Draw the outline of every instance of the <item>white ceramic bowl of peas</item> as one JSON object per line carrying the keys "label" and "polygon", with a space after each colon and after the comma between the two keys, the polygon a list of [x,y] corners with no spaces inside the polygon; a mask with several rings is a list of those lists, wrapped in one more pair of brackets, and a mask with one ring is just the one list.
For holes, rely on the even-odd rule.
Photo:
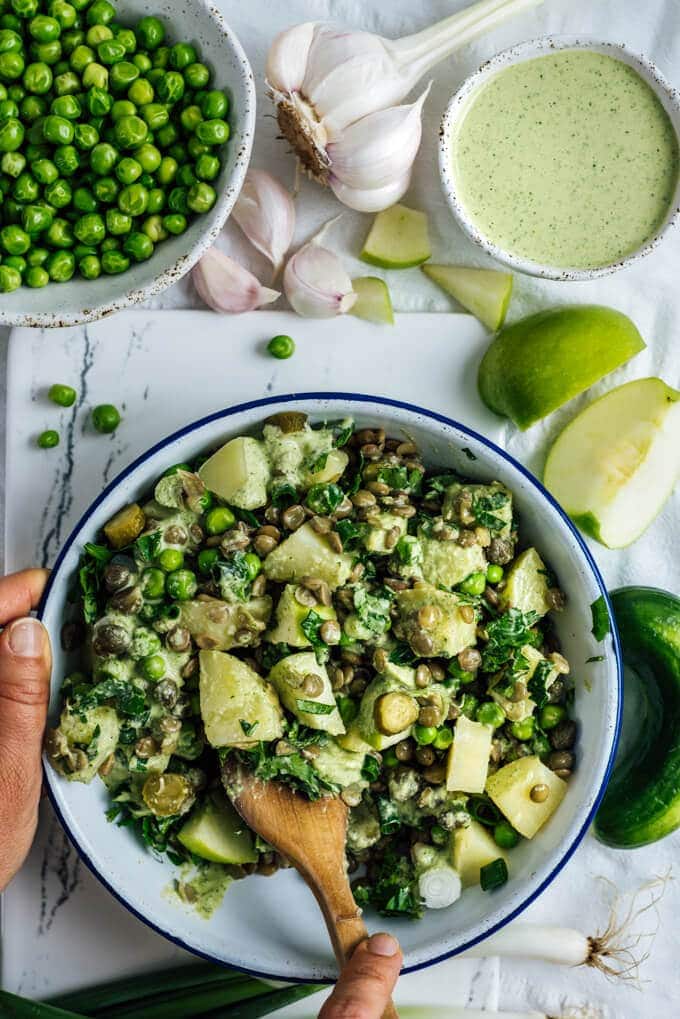
{"label": "white ceramic bowl of peas", "polygon": [[[24,285],[13,291],[0,294],[0,323],[37,327],[63,327],[89,322],[156,296],[187,273],[218,236],[238,196],[249,162],[254,132],[256,99],[252,69],[240,43],[219,12],[206,0],[158,0],[150,11],[146,0],[121,0],[114,17],[123,26],[132,28],[150,13],[160,19],[165,29],[163,44],[190,43],[196,50],[196,60],[208,68],[211,78],[205,89],[223,91],[228,99],[228,109],[223,118],[229,123],[229,138],[225,145],[210,150],[220,157],[221,167],[218,176],[210,182],[217,196],[212,209],[202,214],[189,214],[187,229],[156,243],[150,259],[138,262],[131,256],[129,269],[119,274],[102,273],[97,279],[86,279],[76,270],[71,280],[35,288]],[[171,113],[170,123],[178,124],[180,141],[186,141],[178,121],[181,103]],[[127,99],[127,90],[113,92],[113,100]],[[175,184],[163,184],[167,196]],[[134,157],[133,151],[122,151],[119,155]],[[9,253],[0,246],[3,263]],[[46,13],[46,5],[40,3],[38,13]],[[96,209],[105,216],[107,205]],[[125,59],[131,62],[135,54],[127,53]],[[166,203],[161,216],[171,212]],[[193,167],[196,161],[189,156],[188,165]],[[39,237],[34,242],[35,246],[43,246]],[[81,160],[90,153],[81,151]],[[42,185],[39,202],[45,193]],[[86,21],[87,10],[80,15]],[[26,60],[37,59],[35,53]],[[110,175],[115,178],[115,166]]]}

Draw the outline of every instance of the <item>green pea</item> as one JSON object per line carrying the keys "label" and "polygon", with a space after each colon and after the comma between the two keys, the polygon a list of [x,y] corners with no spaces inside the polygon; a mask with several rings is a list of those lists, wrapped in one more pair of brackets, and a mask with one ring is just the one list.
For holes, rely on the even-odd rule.
{"label": "green pea", "polygon": [[163,69],[167,67],[169,63],[170,48],[166,46],[162,45],[156,48],[152,55],[153,69]]}
{"label": "green pea", "polygon": [[99,257],[95,255],[85,255],[78,263],[78,268],[82,277],[88,280],[96,280],[101,274],[102,269]]}
{"label": "green pea", "polygon": [[436,727],[432,726],[424,726],[416,723],[413,730],[413,734],[414,738],[418,744],[423,746],[433,744],[436,738],[438,731]]}
{"label": "green pea", "polygon": [[144,215],[147,210],[148,204],[148,190],[140,183],[135,183],[123,189],[118,197],[118,204],[120,211],[131,216],[137,216]]}
{"label": "green pea", "polygon": [[566,710],[562,705],[554,704],[549,704],[544,706],[541,710],[539,718],[539,723],[541,728],[548,731],[554,728],[565,719],[567,714]]}
{"label": "green pea", "polygon": [[4,265],[14,269],[19,272],[22,278],[26,270],[27,266],[26,259],[22,256],[6,256],[3,261]]}
{"label": "green pea", "polygon": [[86,90],[95,87],[105,90],[107,89],[109,80],[109,71],[101,63],[93,62],[86,67],[82,76],[82,85]]}
{"label": "green pea", "polygon": [[33,247],[27,252],[26,257],[27,263],[29,267],[42,267],[48,259],[50,253],[48,249],[40,247]]}
{"label": "green pea", "polygon": [[75,126],[74,141],[76,147],[82,151],[90,151],[99,141],[99,134],[95,127],[90,124],[84,123],[80,123]]}
{"label": "green pea", "polygon": [[52,160],[45,158],[41,158],[32,163],[32,172],[34,177],[40,184],[47,185],[54,183],[57,179],[59,175],[58,171]]}
{"label": "green pea", "polygon": [[102,42],[114,39],[114,34],[108,26],[102,25],[96,25],[89,28],[86,34],[86,44],[95,50]]}
{"label": "green pea", "polygon": [[125,115],[116,121],[115,128],[115,134],[116,140],[121,148],[134,149],[138,147],[146,140],[148,133],[148,128],[144,120],[135,115]]}
{"label": "green pea", "polygon": [[217,549],[204,549],[199,553],[197,561],[199,572],[205,575],[209,575],[211,572],[213,567],[219,559],[219,553]]}
{"label": "green pea", "polygon": [[60,439],[59,433],[55,430],[44,430],[37,438],[36,442],[39,448],[44,449],[49,449],[57,447],[59,445]]}
{"label": "green pea", "polygon": [[115,9],[112,4],[105,0],[94,0],[86,14],[86,20],[89,25],[100,25],[98,24],[108,25],[115,17]]}
{"label": "green pea", "polygon": [[126,116],[136,116],[136,108],[128,99],[119,99],[114,101],[111,111],[111,118],[114,123]]}
{"label": "green pea", "polygon": [[[179,136],[176,128],[172,123],[168,123],[156,130],[156,140],[160,147],[166,149],[170,149],[176,141]],[[169,153],[175,159],[174,153]]]}
{"label": "green pea", "polygon": [[0,123],[1,123],[9,119],[16,119],[19,115],[19,109],[16,102],[12,99],[6,96],[0,103]]}
{"label": "green pea", "polygon": [[139,77],[129,86],[127,95],[129,100],[139,107],[147,106],[152,104],[155,96],[154,90],[151,84],[145,79]]}
{"label": "green pea", "polygon": [[72,247],[74,243],[74,238],[71,224],[68,220],[61,218],[55,218],[46,233],[46,240],[49,245],[54,248],[66,249]]}
{"label": "green pea", "polygon": [[72,70],[82,75],[86,67],[91,63],[95,62],[96,58],[95,52],[88,46],[80,44],[71,53],[69,59],[69,63]]}
{"label": "green pea", "polygon": [[71,251],[61,250],[51,254],[46,264],[46,269],[52,281],[59,283],[68,282],[73,276],[76,268],[74,255]]}
{"label": "green pea", "polygon": [[486,587],[486,574],[482,572],[476,572],[468,576],[459,586],[459,590],[469,595],[476,596],[483,594]]}
{"label": "green pea", "polygon": [[220,145],[225,143],[228,139],[230,135],[230,129],[227,122],[216,117],[215,119],[205,120],[197,125],[196,130],[196,135],[199,140],[207,145]]}
{"label": "green pea", "polygon": [[140,72],[134,63],[125,60],[115,64],[111,69],[110,76],[111,88],[117,92],[122,92],[127,90],[139,79]]}
{"label": "green pea", "polygon": [[133,30],[125,28],[117,28],[115,32],[116,39],[124,45],[127,54],[133,55],[137,48],[137,42],[135,34]]}
{"label": "green pea", "polygon": [[150,217],[161,212],[165,205],[165,192],[159,188],[152,188],[149,192],[149,196],[147,208],[147,212]]}
{"label": "green pea", "polygon": [[161,160],[157,172],[157,178],[160,185],[166,186],[172,183],[175,179],[178,168],[178,164],[172,157],[164,156]]}
{"label": "green pea", "polygon": [[118,163],[115,168],[115,172],[116,176],[121,183],[125,185],[131,184],[138,180],[142,173],[142,168],[140,164],[137,160],[130,157],[123,157]]}
{"label": "green pea", "polygon": [[199,156],[196,162],[195,167],[196,177],[201,181],[209,182],[215,180],[220,173],[221,165],[219,157],[206,153]]}
{"label": "green pea", "polygon": [[146,142],[135,150],[135,157],[139,162],[145,172],[153,174],[157,171],[160,166],[162,159],[161,153],[155,145]]}
{"label": "green pea", "polygon": [[169,597],[176,601],[187,601],[194,597],[197,591],[197,581],[194,573],[187,569],[180,569],[170,573],[166,579],[166,591]]}
{"label": "green pea", "polygon": [[66,208],[72,202],[72,189],[67,180],[60,178],[47,186],[44,191],[44,197],[48,203],[58,209]]}
{"label": "green pea", "polygon": [[18,150],[24,141],[25,133],[24,127],[18,119],[11,117],[0,123],[0,152],[13,152]]}
{"label": "green pea", "polygon": [[233,528],[236,522],[235,514],[227,507],[223,506],[217,506],[210,510],[205,517],[205,529],[209,535],[214,535],[221,534],[227,530]]}
{"label": "green pea", "polygon": [[169,233],[175,235],[180,235],[187,229],[187,220],[185,216],[179,213],[173,213],[163,217],[162,224],[164,229]]}
{"label": "green pea", "polygon": [[42,133],[45,140],[56,145],[62,145],[69,144],[73,141],[74,133],[74,127],[70,120],[58,115],[48,115],[42,123]]}
{"label": "green pea", "polygon": [[54,162],[62,176],[66,177],[70,177],[74,175],[80,166],[80,157],[77,149],[73,145],[59,146],[55,151],[54,156]]}
{"label": "green pea", "polygon": [[75,403],[77,392],[70,386],[63,384],[53,384],[48,391],[48,397],[53,403],[66,408],[70,407]]}
{"label": "green pea", "polygon": [[178,549],[172,548],[167,548],[162,550],[158,557],[158,565],[164,572],[169,573],[179,570],[183,566],[184,560],[184,553]]}
{"label": "green pea", "polygon": [[216,119],[224,119],[229,109],[229,104],[227,96],[223,92],[216,90],[211,90],[202,98],[199,104],[204,117],[207,122]]}
{"label": "green pea", "polygon": [[22,36],[16,31],[3,27],[0,31],[0,53],[11,52],[21,52],[24,47]]}
{"label": "green pea", "polygon": [[120,413],[114,405],[108,404],[96,405],[92,412],[92,422],[95,430],[101,433],[106,434],[114,432],[120,423],[121,419]]}
{"label": "green pea", "polygon": [[31,266],[27,271],[24,281],[27,286],[32,289],[37,289],[42,288],[48,284],[50,280],[49,274],[45,269],[40,266]]}
{"label": "green pea", "polygon": [[112,275],[116,275],[124,272],[128,270],[130,266],[130,259],[123,253],[118,250],[108,250],[102,253],[101,263],[103,271],[107,274]]}
{"label": "green pea", "polygon": [[186,43],[177,43],[171,47],[169,60],[170,66],[179,71],[183,70],[197,61],[196,49],[190,44]]}
{"label": "green pea", "polygon": [[106,228],[104,220],[100,214],[94,212],[85,214],[78,219],[74,226],[74,232],[75,236],[81,243],[92,246],[98,246],[106,235]]}
{"label": "green pea", "polygon": [[516,721],[511,724],[510,730],[513,737],[523,742],[533,738],[535,727],[535,719],[531,716],[520,721]]}
{"label": "green pea", "polygon": [[489,701],[481,704],[477,709],[476,716],[476,720],[482,724],[488,725],[498,729],[505,721],[506,716],[501,707],[493,701]]}
{"label": "green pea", "polygon": [[209,184],[205,182],[198,182],[189,189],[187,197],[187,204],[189,209],[196,213],[206,213],[212,209],[216,201],[217,197],[215,189]]}
{"label": "green pea", "polygon": [[18,151],[16,152],[6,152],[0,161],[0,171],[16,179],[22,173],[26,165],[26,158]]}
{"label": "green pea", "polygon": [[97,86],[92,86],[88,91],[86,97],[87,108],[92,117],[104,117],[111,112],[113,104],[113,98],[104,88]]}
{"label": "green pea", "polygon": [[184,68],[184,74],[185,80],[191,89],[197,90],[206,88],[210,80],[210,72],[206,65],[199,62],[195,62]]}
{"label": "green pea", "polygon": [[70,3],[65,0],[52,0],[48,8],[50,16],[57,20],[61,29],[70,29],[76,24],[77,18],[77,13],[75,7]]}
{"label": "green pea", "polygon": [[141,575],[141,582],[142,592],[145,598],[152,599],[156,599],[162,597],[164,593],[165,583],[165,576],[162,570],[155,568],[146,568]]}
{"label": "green pea", "polygon": [[84,43],[85,35],[83,31],[79,28],[75,28],[62,34],[61,40],[63,51],[66,56],[70,56],[76,48]]}
{"label": "green pea", "polygon": [[181,100],[184,95],[185,89],[185,84],[182,75],[176,71],[169,71],[159,78],[156,88],[157,95],[162,102],[173,104]]}
{"label": "green pea", "polygon": [[451,729],[446,727],[442,727],[437,730],[437,734],[432,744],[436,750],[445,750],[453,743],[453,733]]}
{"label": "green pea", "polygon": [[152,681],[156,681],[160,679],[165,675],[166,669],[166,665],[162,656],[155,654],[142,659],[139,665],[140,670],[145,679]]}
{"label": "green pea", "polygon": [[106,227],[109,233],[118,236],[129,233],[132,227],[132,218],[116,209],[108,209],[106,213]]}
{"label": "green pea", "polygon": [[192,167],[188,164],[180,165],[177,175],[177,184],[184,188],[189,189],[198,181]]}
{"label": "green pea", "polygon": [[31,240],[29,234],[25,232],[22,228],[16,225],[10,225],[4,227],[0,232],[0,243],[8,255],[23,255],[28,251],[31,245]]}
{"label": "green pea", "polygon": [[61,26],[56,19],[46,15],[39,14],[32,18],[28,25],[28,30],[31,36],[38,42],[44,43],[58,39],[61,33]]}
{"label": "green pea", "polygon": [[191,159],[197,160],[202,155],[211,153],[211,147],[205,145],[198,140],[194,134],[191,137],[187,139],[186,147],[188,155]]}
{"label": "green pea", "polygon": [[22,100],[20,111],[22,122],[32,124],[46,114],[47,110],[47,103],[43,98],[37,95],[29,95]]}
{"label": "green pea", "polygon": [[495,584],[501,581],[504,575],[504,569],[500,566],[495,564],[491,564],[487,567],[486,576],[487,582]]}
{"label": "green pea", "polygon": [[295,350],[295,343],[291,337],[287,335],[281,334],[273,337],[268,343],[267,348],[268,352],[277,359],[287,359],[291,357]]}
{"label": "green pea", "polygon": [[260,574],[262,567],[262,560],[254,553],[247,553],[244,558],[244,563],[247,569],[250,581],[252,581]]}
{"label": "green pea", "polygon": [[117,162],[118,158],[118,152],[115,147],[106,142],[99,142],[92,150],[90,154],[90,165],[93,172],[100,176],[107,175],[113,169]]}
{"label": "green pea", "polygon": [[40,195],[40,187],[29,172],[22,172],[15,182],[12,189],[12,194],[15,200],[22,204],[31,203],[37,201]]}
{"label": "green pea", "polygon": [[169,114],[166,107],[158,103],[150,102],[143,105],[140,109],[140,113],[150,129],[156,131],[168,124]]}
{"label": "green pea", "polygon": [[135,30],[138,41],[141,46],[148,50],[155,50],[162,44],[165,34],[165,30],[163,24],[158,18],[151,16],[144,16],[138,23]]}
{"label": "green pea", "polygon": [[11,81],[21,78],[26,66],[23,56],[17,52],[8,52],[0,54],[0,77],[6,81]]}
{"label": "green pea", "polygon": [[43,95],[50,91],[53,81],[53,73],[49,65],[43,62],[36,62],[28,65],[25,70],[22,79],[24,86],[28,92],[38,95]]}
{"label": "green pea", "polygon": [[53,213],[48,207],[39,205],[27,205],[24,209],[22,215],[22,225],[26,233],[32,236],[36,236],[44,231],[49,229],[53,221]]}
{"label": "green pea", "polygon": [[494,826],[493,833],[494,840],[499,847],[503,849],[512,849],[518,844],[520,836],[514,828],[506,821],[502,821]]}
{"label": "green pea", "polygon": [[203,122],[203,117],[200,108],[195,105],[191,105],[184,108],[180,115],[180,121],[184,130],[190,133],[195,131],[198,125]]}
{"label": "green pea", "polygon": [[136,53],[133,57],[133,63],[137,66],[141,73],[143,75],[152,69],[152,61],[146,53]]}
{"label": "green pea", "polygon": [[0,293],[9,293],[17,289],[21,286],[22,280],[21,274],[13,267],[4,264],[0,266]]}
{"label": "green pea", "polygon": [[81,115],[81,108],[79,102],[73,95],[68,94],[60,96],[53,100],[50,109],[52,115],[72,121],[78,120]]}
{"label": "green pea", "polygon": [[106,204],[111,204],[116,200],[120,190],[117,180],[110,176],[102,176],[95,180],[92,186],[94,194],[97,200]]}
{"label": "green pea", "polygon": [[126,238],[123,244],[123,248],[124,252],[132,257],[137,262],[144,262],[153,255],[154,245],[152,241],[145,232],[133,231]]}

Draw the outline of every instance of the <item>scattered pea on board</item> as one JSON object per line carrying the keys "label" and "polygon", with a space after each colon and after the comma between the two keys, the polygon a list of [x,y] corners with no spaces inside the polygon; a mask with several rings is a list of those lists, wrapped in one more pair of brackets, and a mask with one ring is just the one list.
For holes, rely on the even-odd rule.
{"label": "scattered pea on board", "polygon": [[66,282],[76,275],[93,281],[103,274],[116,275],[151,257],[157,244],[185,232],[192,217],[209,212],[218,198],[213,184],[221,170],[220,148],[229,140],[229,100],[223,92],[211,88],[211,72],[190,43],[166,44],[166,28],[158,18],[149,15],[130,28],[117,22],[115,7],[107,0],[0,0],[0,293],[9,293],[21,287],[40,288],[51,282]]}

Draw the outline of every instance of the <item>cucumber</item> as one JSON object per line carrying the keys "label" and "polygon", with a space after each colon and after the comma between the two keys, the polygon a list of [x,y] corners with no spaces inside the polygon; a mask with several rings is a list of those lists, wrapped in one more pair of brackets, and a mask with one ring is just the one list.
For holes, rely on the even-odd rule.
{"label": "cucumber", "polygon": [[625,710],[622,740],[616,759],[614,773],[595,821],[595,833],[599,840],[615,848],[633,848],[654,842],[680,827],[680,598],[658,589],[642,587],[626,587],[612,593],[612,604],[621,639],[625,672]]}
{"label": "cucumber", "polygon": [[397,204],[377,214],[360,255],[361,261],[386,269],[400,269],[419,265],[431,257],[427,215],[422,212]]}
{"label": "cucumber", "polygon": [[216,791],[196,808],[178,833],[178,839],[189,851],[205,860],[220,863],[237,865],[256,862],[258,853],[254,850],[252,834],[226,797]]}

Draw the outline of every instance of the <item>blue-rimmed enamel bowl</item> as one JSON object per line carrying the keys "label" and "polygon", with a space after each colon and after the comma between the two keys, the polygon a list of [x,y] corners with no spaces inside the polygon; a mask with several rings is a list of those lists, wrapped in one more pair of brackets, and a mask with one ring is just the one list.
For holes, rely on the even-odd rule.
{"label": "blue-rimmed enamel bowl", "polygon": [[[58,712],[59,686],[67,668],[58,637],[79,552],[85,541],[95,541],[101,526],[123,505],[143,495],[168,465],[193,458],[244,432],[255,432],[266,416],[293,406],[317,421],[353,416],[359,426],[382,425],[390,435],[407,436],[418,443],[427,464],[450,468],[480,480],[498,479],[512,490],[520,517],[522,540],[533,543],[557,574],[568,601],[556,627],[576,679],[575,712],[580,724],[577,767],[562,805],[542,831],[513,851],[510,881],[492,894],[469,888],[452,908],[428,912],[420,923],[367,916],[369,927],[391,930],[401,941],[407,971],[418,969],[465,950],[511,920],[536,898],[567,862],[587,830],[606,785],[617,743],[621,696],[621,663],[616,633],[597,644],[591,632],[591,602],[607,594],[601,577],[579,534],[553,499],[525,469],[492,443],[442,415],[396,401],[349,394],[301,394],[255,401],[225,410],[187,426],[153,447],[110,483],[84,515],[64,546],[50,579],[40,613],[52,636],[54,648],[53,716]],[[207,921],[172,901],[166,892],[173,879],[173,866],[154,859],[129,830],[106,822],[106,789],[97,779],[89,786],[66,782],[46,764],[46,783],[54,807],[84,861],[113,894],[138,917],[172,941],[204,957],[275,979],[317,981],[334,978],[335,965],[321,917],[312,895],[293,871],[281,871],[271,878],[254,877],[232,884],[220,909]]]}

